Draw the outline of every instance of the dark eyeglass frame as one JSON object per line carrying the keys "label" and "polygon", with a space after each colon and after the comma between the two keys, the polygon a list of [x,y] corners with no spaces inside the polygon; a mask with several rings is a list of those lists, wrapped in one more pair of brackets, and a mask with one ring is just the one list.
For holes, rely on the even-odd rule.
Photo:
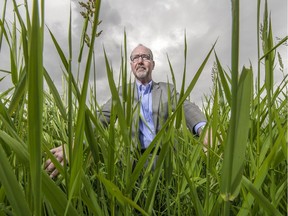
{"label": "dark eyeglass frame", "polygon": [[150,54],[135,54],[137,55],[132,55],[131,54],[130,59],[132,62],[137,62],[138,60],[139,62],[140,56],[143,61],[148,61],[153,60]]}

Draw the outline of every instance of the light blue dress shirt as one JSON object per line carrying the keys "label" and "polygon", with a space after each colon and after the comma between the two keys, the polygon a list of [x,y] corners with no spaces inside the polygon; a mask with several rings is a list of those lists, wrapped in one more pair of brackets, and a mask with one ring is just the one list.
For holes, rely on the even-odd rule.
{"label": "light blue dress shirt", "polygon": [[146,149],[155,137],[155,128],[153,120],[152,105],[152,92],[151,94],[152,86],[152,81],[151,81],[146,85],[144,85],[138,82],[135,83],[137,83],[138,95],[140,103],[140,111],[139,132],[139,137],[142,149]]}

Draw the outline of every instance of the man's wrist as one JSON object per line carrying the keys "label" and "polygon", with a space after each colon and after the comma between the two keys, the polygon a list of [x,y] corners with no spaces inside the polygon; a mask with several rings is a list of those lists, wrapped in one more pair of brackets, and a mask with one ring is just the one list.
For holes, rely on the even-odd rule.
{"label": "man's wrist", "polygon": [[197,131],[197,134],[199,137],[202,132],[205,126],[206,125],[203,125],[199,127]]}
{"label": "man's wrist", "polygon": [[198,123],[194,126],[194,133],[199,136],[204,127],[205,127],[206,123],[207,122],[203,121]]}

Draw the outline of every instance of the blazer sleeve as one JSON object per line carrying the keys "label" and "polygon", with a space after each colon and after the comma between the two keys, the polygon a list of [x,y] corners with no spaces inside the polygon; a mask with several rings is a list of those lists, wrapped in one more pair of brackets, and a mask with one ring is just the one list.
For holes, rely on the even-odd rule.
{"label": "blazer sleeve", "polygon": [[207,121],[203,113],[200,109],[196,104],[189,101],[190,100],[185,100],[184,105],[183,103],[184,109],[186,122],[187,126],[189,129],[191,133],[195,134],[194,129],[194,128],[197,124],[201,122],[205,122]]}
{"label": "blazer sleeve", "polygon": [[[98,119],[99,119],[103,126],[107,127],[110,123],[111,112],[112,104],[112,100],[113,102],[112,96],[103,106],[102,104],[101,110],[97,111],[98,115]],[[118,88],[119,96],[121,103],[122,103],[123,96],[122,91],[122,86],[119,86]],[[130,86],[130,88],[133,88],[134,84],[132,83]],[[127,88],[129,87],[128,85]],[[134,97],[134,94],[133,95]]]}
{"label": "blazer sleeve", "polygon": [[112,102],[112,98],[111,98],[102,106],[101,111],[96,112],[98,113],[98,117],[100,121],[103,125],[103,126],[107,127],[110,123],[111,110]]}
{"label": "blazer sleeve", "polygon": [[[185,114],[185,118],[187,126],[191,133],[195,134],[194,129],[195,126],[200,122],[205,122],[207,121],[204,114],[196,104],[186,99],[183,104]],[[175,85],[164,83],[165,82],[161,82],[156,84],[159,85],[159,86],[162,92],[161,97],[161,101],[164,102],[166,101],[171,99],[172,104],[172,109],[174,112],[176,108],[179,100],[180,95],[179,94],[176,90],[174,86]],[[170,94],[170,99],[167,93],[168,89],[168,85],[169,86]],[[158,113],[159,116],[163,115],[163,113]],[[167,115],[164,116],[166,120],[167,116]],[[169,109],[164,110],[167,112],[168,110]]]}
{"label": "blazer sleeve", "polygon": [[[195,134],[194,129],[194,128],[198,123],[202,122],[206,122],[207,120],[204,114],[200,109],[195,103],[190,101],[191,100],[186,99],[183,104],[184,112],[186,123],[187,126],[191,133]],[[176,92],[176,101],[174,96],[172,96],[172,100],[174,98],[172,101],[176,102],[173,107],[176,108],[177,104],[179,100],[180,94],[175,90],[174,85],[170,84],[171,95],[175,95]]]}

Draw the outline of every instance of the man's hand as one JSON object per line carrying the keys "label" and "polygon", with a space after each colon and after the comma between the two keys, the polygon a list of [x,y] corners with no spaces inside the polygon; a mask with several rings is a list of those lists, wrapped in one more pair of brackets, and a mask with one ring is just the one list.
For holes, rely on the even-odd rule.
{"label": "man's hand", "polygon": [[[45,165],[44,167],[47,172],[50,176],[51,178],[55,178],[59,173],[55,166],[51,160],[52,159],[48,159],[45,163]],[[50,150],[50,151],[59,162],[63,167],[64,162],[64,158],[63,147],[61,146],[54,148]]]}
{"label": "man's hand", "polygon": [[[202,130],[202,129],[199,131],[201,135],[202,132],[206,134],[203,134],[203,150],[206,155],[207,155],[208,149],[208,148],[212,148],[213,146],[213,140],[212,133],[212,129],[206,128],[208,129]],[[218,143],[217,141],[216,139],[215,146],[216,144],[218,148],[219,147],[223,141],[221,134],[220,133],[220,138],[218,138]]]}
{"label": "man's hand", "polygon": [[[212,146],[212,131],[208,129],[204,130],[206,131],[202,130],[204,129],[204,127],[200,127],[197,132],[199,136],[203,133],[201,132],[204,132],[205,133],[203,139],[203,150],[206,155],[207,155],[207,153],[208,149],[206,148],[211,148]],[[209,137],[210,135],[210,139]]]}

